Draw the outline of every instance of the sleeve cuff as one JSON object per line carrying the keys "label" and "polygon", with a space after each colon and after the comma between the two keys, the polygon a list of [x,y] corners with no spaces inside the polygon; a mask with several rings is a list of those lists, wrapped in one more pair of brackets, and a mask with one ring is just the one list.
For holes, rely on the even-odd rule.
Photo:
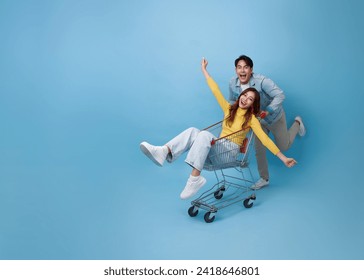
{"label": "sleeve cuff", "polygon": [[271,106],[267,106],[266,109],[266,111],[270,112],[268,113],[273,113],[274,111],[274,110]]}

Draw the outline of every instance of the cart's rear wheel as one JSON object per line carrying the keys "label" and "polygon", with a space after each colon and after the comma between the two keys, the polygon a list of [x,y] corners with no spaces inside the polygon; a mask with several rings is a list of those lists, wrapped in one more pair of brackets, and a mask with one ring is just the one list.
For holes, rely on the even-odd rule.
{"label": "cart's rear wheel", "polygon": [[251,198],[248,198],[244,200],[243,203],[245,208],[251,208],[253,206],[253,202],[250,202]]}
{"label": "cart's rear wheel", "polygon": [[226,189],[225,190],[225,186],[221,186],[218,190],[214,192],[214,197],[217,199],[221,199],[223,197],[223,193]]}
{"label": "cart's rear wheel", "polygon": [[214,192],[214,197],[217,199],[221,199],[223,196],[223,192],[219,190]]}
{"label": "cart's rear wheel", "polygon": [[192,206],[188,209],[188,213],[190,217],[194,217],[197,216],[198,212],[199,212],[197,207],[193,206]]}
{"label": "cart's rear wheel", "polygon": [[210,223],[214,221],[215,218],[215,214],[210,212],[206,212],[204,216],[204,219],[206,223]]}

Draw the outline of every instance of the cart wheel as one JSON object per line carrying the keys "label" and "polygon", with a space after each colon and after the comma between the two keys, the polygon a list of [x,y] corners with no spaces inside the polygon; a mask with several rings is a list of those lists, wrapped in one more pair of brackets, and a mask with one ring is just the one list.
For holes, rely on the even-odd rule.
{"label": "cart wheel", "polygon": [[253,206],[253,202],[250,203],[250,200],[252,199],[248,198],[244,200],[243,203],[245,208],[251,208]]}
{"label": "cart wheel", "polygon": [[206,212],[204,216],[204,219],[206,223],[212,223],[214,221],[215,217],[215,215],[214,215],[211,217],[210,218],[211,212]]}
{"label": "cart wheel", "polygon": [[195,211],[195,206],[191,206],[188,210],[188,213],[190,217],[195,217],[198,213],[199,212],[197,208]]}
{"label": "cart wheel", "polygon": [[221,199],[223,196],[223,192],[220,190],[214,192],[214,197],[217,199]]}
{"label": "cart wheel", "polygon": [[214,197],[217,199],[221,199],[223,196],[223,192],[226,190],[224,185],[222,185],[218,190],[214,192]]}
{"label": "cart wheel", "polygon": [[253,201],[256,200],[256,196],[254,192],[252,195],[244,200],[243,203],[246,208],[251,208],[253,205]]}

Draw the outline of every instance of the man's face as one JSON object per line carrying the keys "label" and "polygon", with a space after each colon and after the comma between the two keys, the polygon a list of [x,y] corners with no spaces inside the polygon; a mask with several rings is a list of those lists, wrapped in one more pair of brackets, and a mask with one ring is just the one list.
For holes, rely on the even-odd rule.
{"label": "man's face", "polygon": [[253,70],[249,65],[248,66],[244,60],[240,60],[237,64],[236,69],[236,73],[242,85],[243,84],[247,84],[249,81],[251,77]]}

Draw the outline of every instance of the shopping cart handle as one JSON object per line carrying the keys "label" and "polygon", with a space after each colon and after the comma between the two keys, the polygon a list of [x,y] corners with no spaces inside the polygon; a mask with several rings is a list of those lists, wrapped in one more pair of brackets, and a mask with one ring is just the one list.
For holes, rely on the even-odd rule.
{"label": "shopping cart handle", "polygon": [[268,112],[266,111],[261,111],[259,115],[259,118],[262,119],[263,119],[267,116]]}

